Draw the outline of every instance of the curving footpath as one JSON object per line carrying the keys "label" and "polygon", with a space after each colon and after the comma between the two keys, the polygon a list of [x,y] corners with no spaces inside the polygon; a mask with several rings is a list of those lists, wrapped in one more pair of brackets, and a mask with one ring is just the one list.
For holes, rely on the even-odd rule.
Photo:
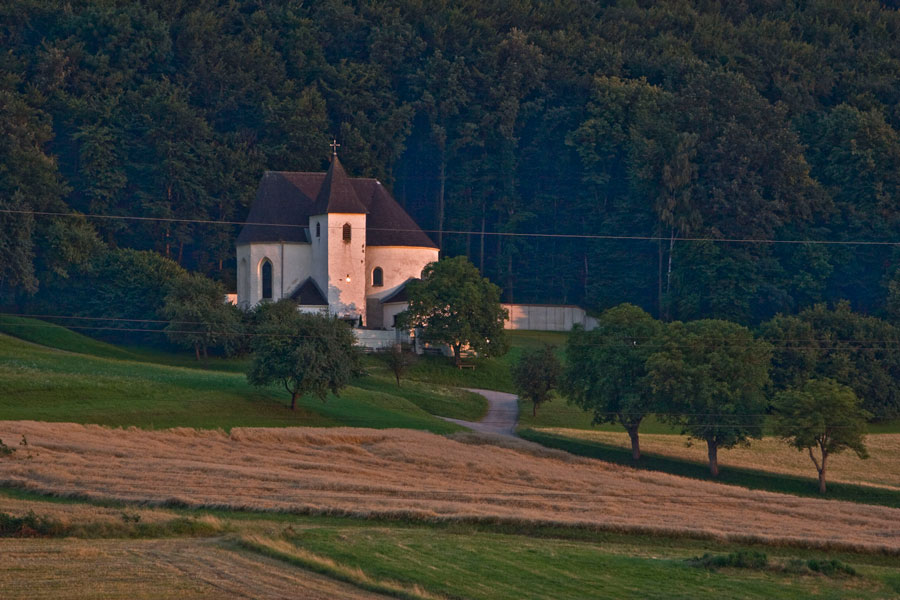
{"label": "curving footpath", "polygon": [[443,417],[443,419],[471,429],[478,432],[516,437],[515,431],[518,419],[518,397],[514,394],[480,389],[462,388],[481,395],[488,399],[489,407],[488,412],[481,421],[475,422]]}

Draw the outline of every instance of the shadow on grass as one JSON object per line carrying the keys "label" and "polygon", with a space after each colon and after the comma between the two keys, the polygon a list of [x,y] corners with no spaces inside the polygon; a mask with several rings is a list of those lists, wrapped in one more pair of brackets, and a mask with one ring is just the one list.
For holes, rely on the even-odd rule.
{"label": "shadow on grass", "polygon": [[818,493],[817,480],[736,467],[720,468],[719,476],[714,478],[709,475],[708,466],[693,462],[655,455],[643,454],[639,462],[632,460],[630,449],[570,438],[529,429],[518,431],[521,437],[548,447],[563,450],[576,455],[588,457],[643,470],[658,471],[681,476],[760,490],[833,500],[838,500],[900,508],[900,492],[872,487],[841,483],[828,483],[828,492],[824,496]]}

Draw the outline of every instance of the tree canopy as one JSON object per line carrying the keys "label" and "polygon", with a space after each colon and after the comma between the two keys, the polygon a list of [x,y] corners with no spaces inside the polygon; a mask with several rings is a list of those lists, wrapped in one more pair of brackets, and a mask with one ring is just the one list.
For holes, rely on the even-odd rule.
{"label": "tree canopy", "polygon": [[[900,235],[900,92],[890,74],[900,72],[900,14],[888,2],[825,0],[792,3],[676,1],[622,3],[592,0],[426,3],[408,2],[242,0],[189,3],[155,0],[7,0],[0,10],[0,206],[6,209],[183,219],[195,222],[88,220],[100,239],[115,248],[153,250],[188,268],[234,284],[234,227],[196,222],[243,220],[263,169],[323,171],[336,135],[347,170],[357,175],[378,177],[426,230],[432,230],[445,256],[465,255],[502,288],[507,301],[579,304],[600,311],[628,300],[662,319],[724,318],[752,324],[817,303],[848,299],[855,309],[873,313],[883,307],[897,256],[893,245],[704,244],[678,238],[789,239],[892,241]],[[38,288],[54,285],[54,270],[73,258],[54,239],[53,216],[0,216],[0,285],[4,303],[21,302]],[[527,237],[524,232],[568,237]]]}
{"label": "tree canopy", "polygon": [[240,338],[242,334],[240,309],[225,303],[225,291],[222,284],[197,273],[189,273],[174,285],[165,298],[163,313],[169,322],[165,329],[167,336],[176,344],[193,349],[198,360],[207,358],[209,347],[220,346],[227,351],[240,347]]}
{"label": "tree canopy", "polygon": [[800,386],[783,391],[777,397],[774,405],[775,413],[775,432],[800,451],[807,451],[818,472],[820,493],[826,493],[827,460],[830,455],[851,449],[861,458],[869,457],[864,442],[868,413],[863,409],[853,390],[830,379],[812,379]]}
{"label": "tree canopy", "polygon": [[755,338],[750,330],[737,324],[719,320],[702,320],[686,323],[676,322],[667,326],[662,347],[647,359],[648,376],[652,389],[659,399],[662,416],[681,426],[683,433],[707,443],[710,472],[714,477],[718,474],[717,452],[719,448],[730,448],[761,436],[767,405],[764,390],[768,383],[772,349],[767,342]]}
{"label": "tree canopy", "polygon": [[500,304],[500,289],[481,275],[476,267],[464,257],[460,256],[431,263],[425,267],[421,280],[412,280],[407,283],[409,307],[401,320],[404,326],[421,327],[425,341],[450,345],[458,364],[464,347],[485,356],[498,356],[506,353],[507,347],[504,330],[504,321],[509,315]]}
{"label": "tree canopy", "polygon": [[563,369],[552,345],[544,345],[543,347],[525,350],[512,368],[512,376],[516,391],[521,399],[532,403],[533,411],[533,416],[536,415],[538,407],[552,399],[553,392],[559,385]]}
{"label": "tree canopy", "polygon": [[329,393],[337,395],[359,371],[360,361],[354,335],[348,325],[339,319],[318,314],[300,313],[292,300],[282,300],[275,303],[261,303],[254,314],[253,340],[252,345],[253,359],[247,378],[251,384],[260,386],[279,384],[291,395],[291,410],[295,409],[297,398],[310,393],[324,403]]}
{"label": "tree canopy", "polygon": [[659,349],[664,326],[640,308],[629,304],[623,304],[603,312],[597,320],[597,327],[590,331],[576,329],[569,337],[566,348],[566,366],[563,388],[570,401],[585,410],[593,411],[592,423],[617,423],[625,428],[632,442],[632,455],[635,460],[641,458],[638,431],[641,423],[648,414],[655,411],[656,401],[647,373],[646,360]]}
{"label": "tree canopy", "polygon": [[772,377],[777,389],[799,387],[811,378],[828,378],[851,387],[862,402],[863,407],[879,420],[894,418],[900,415],[900,355],[896,352],[900,339],[900,331],[889,322],[852,311],[848,302],[840,302],[832,310],[820,303],[793,315],[778,315],[760,326],[760,334],[774,346]]}

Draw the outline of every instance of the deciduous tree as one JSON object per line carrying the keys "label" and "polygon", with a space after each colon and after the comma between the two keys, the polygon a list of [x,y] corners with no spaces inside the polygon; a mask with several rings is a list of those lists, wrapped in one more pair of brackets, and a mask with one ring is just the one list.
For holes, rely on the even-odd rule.
{"label": "deciduous tree", "polygon": [[775,414],[775,432],[800,451],[807,451],[818,473],[819,491],[824,494],[826,490],[826,469],[829,456],[851,449],[861,458],[867,458],[868,454],[864,442],[867,414],[852,389],[829,379],[811,379],[801,386],[779,393],[774,404]]}
{"label": "deciduous tree", "polygon": [[618,423],[624,427],[631,439],[633,460],[641,458],[638,432],[641,422],[654,408],[654,396],[647,375],[647,360],[659,347],[663,325],[640,308],[629,304],[623,304],[606,311],[599,317],[597,327],[590,332],[579,328],[571,334],[566,347],[566,371],[564,379],[564,389],[570,401],[585,410],[593,411],[593,424]]}
{"label": "deciduous tree", "polygon": [[398,388],[401,384],[401,378],[409,368],[415,363],[416,355],[409,351],[405,351],[401,344],[394,344],[388,350],[385,355],[385,359],[388,367],[395,377],[397,382]]}
{"label": "deciduous tree", "polygon": [[450,345],[457,363],[460,364],[462,348],[469,348],[485,356],[496,356],[504,354],[507,349],[503,324],[509,312],[500,305],[500,288],[482,277],[477,268],[465,257],[460,256],[431,263],[425,267],[421,280],[413,280],[407,284],[409,307],[401,321],[406,326],[422,328],[425,341]]}
{"label": "deciduous tree", "polygon": [[225,290],[221,283],[212,280],[198,273],[189,273],[174,285],[165,299],[163,313],[169,322],[166,328],[166,336],[175,343],[188,348],[193,348],[198,361],[208,357],[208,347],[213,346],[234,347],[241,332],[239,310],[225,302]]}
{"label": "deciduous tree", "polygon": [[247,378],[252,385],[263,386],[279,382],[291,396],[291,409],[295,410],[297,398],[305,394],[311,394],[325,403],[329,391],[337,396],[359,370],[359,355],[355,345],[355,338],[349,326],[339,319],[317,314],[300,313],[295,303],[289,300],[282,300],[276,303],[260,304],[255,317],[254,337],[252,345],[253,359]]}
{"label": "deciduous tree", "polygon": [[532,403],[534,417],[539,406],[544,403],[551,400],[553,391],[558,387],[562,374],[563,369],[552,345],[544,345],[543,347],[524,351],[517,363],[512,368],[513,381],[519,397]]}
{"label": "deciduous tree", "polygon": [[707,443],[710,472],[714,476],[718,476],[717,452],[719,448],[730,448],[761,436],[766,407],[764,389],[768,382],[772,348],[767,342],[755,338],[749,329],[730,322],[718,320],[701,320],[687,323],[675,322],[667,327],[662,348],[647,359],[649,383],[658,398],[663,417],[682,427],[683,433]]}

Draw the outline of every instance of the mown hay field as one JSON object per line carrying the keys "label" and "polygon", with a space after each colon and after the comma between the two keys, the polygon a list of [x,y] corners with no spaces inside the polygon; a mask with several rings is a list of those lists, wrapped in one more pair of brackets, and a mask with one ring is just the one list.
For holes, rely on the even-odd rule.
{"label": "mown hay field", "polygon": [[[866,444],[871,457],[862,461],[851,451],[829,457],[827,468],[828,481],[875,486],[896,490],[900,490],[900,434],[875,434],[866,436]],[[766,437],[760,440],[753,440],[750,446],[719,450],[718,459],[721,468],[738,467],[811,478],[816,477],[815,468],[807,453],[798,451],[778,438]],[[687,436],[657,434],[640,434],[641,452],[688,460],[703,464],[707,462],[707,450],[704,442],[696,440],[689,444]],[[538,431],[624,448],[630,448],[630,440],[625,432],[593,431],[559,428],[542,428]]]}
{"label": "mown hay field", "polygon": [[223,598],[302,598],[310,600],[373,600],[385,597],[260,555],[236,551],[210,540],[176,539],[166,540],[0,539],[3,566],[0,570],[0,596],[6,600],[20,599],[25,600],[76,598],[82,600],[114,598],[172,600],[184,598],[217,600]]}
{"label": "mown hay field", "polygon": [[724,540],[795,544],[812,547],[854,548],[900,552],[900,509],[782,495],[643,471],[572,456],[513,439],[498,447],[473,434],[459,434],[452,439],[420,431],[396,430],[286,428],[282,429],[236,428],[230,432],[184,429],[152,431],[72,424],[10,421],[0,422],[0,439],[28,438],[31,458],[21,452],[0,461],[0,484],[46,493],[159,504],[432,520],[479,520],[579,526],[615,531],[698,536]]}

